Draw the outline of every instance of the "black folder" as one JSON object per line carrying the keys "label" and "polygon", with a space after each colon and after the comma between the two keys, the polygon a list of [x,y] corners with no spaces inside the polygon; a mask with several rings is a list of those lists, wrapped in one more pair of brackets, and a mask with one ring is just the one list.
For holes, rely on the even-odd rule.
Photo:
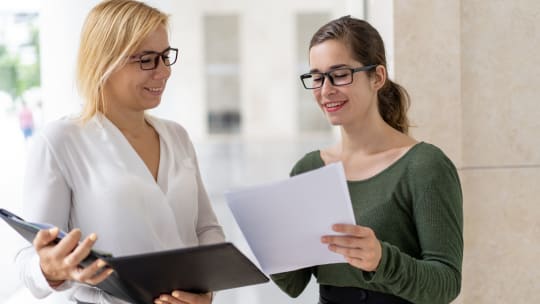
{"label": "black folder", "polygon": [[[198,293],[221,290],[268,282],[268,278],[244,255],[231,243],[219,243],[215,244],[128,256],[117,257],[95,250],[83,261],[82,265],[87,265],[97,258],[103,259],[115,270],[111,276],[97,286],[112,295],[132,303],[141,304],[153,303],[154,299],[160,295],[169,293],[175,290],[180,290]],[[30,223],[4,209],[0,209],[0,217],[31,243],[39,229],[45,229],[51,225],[35,223]]]}

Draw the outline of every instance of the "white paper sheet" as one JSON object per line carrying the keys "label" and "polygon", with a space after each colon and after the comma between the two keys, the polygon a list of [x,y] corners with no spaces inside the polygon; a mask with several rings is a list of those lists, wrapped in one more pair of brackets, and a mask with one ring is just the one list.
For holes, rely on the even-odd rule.
{"label": "white paper sheet", "polygon": [[267,274],[284,272],[316,265],[345,262],[343,256],[330,251],[326,245],[321,243],[321,236],[336,233],[331,230],[331,226],[336,223],[355,224],[354,216],[342,163],[334,163],[321,168],[274,183],[246,188],[227,192],[225,196],[230,209],[256,258],[263,271]]}

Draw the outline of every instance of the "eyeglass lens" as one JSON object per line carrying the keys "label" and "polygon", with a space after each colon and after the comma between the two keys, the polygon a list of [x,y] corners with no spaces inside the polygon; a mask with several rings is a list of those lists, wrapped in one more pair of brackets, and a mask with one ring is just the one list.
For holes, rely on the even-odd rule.
{"label": "eyeglass lens", "polygon": [[140,56],[140,63],[141,69],[146,70],[150,70],[154,69],[158,66],[160,57],[162,59],[165,66],[169,66],[175,63],[177,59],[177,50],[171,48],[162,53],[151,53],[145,54]]}
{"label": "eyeglass lens", "polygon": [[[346,85],[352,83],[352,71],[349,69],[340,69],[329,72],[327,75],[330,80],[332,84],[337,86],[342,85]],[[322,86],[324,82],[325,74],[321,73],[311,73],[302,78],[302,79],[306,88],[317,88]]]}

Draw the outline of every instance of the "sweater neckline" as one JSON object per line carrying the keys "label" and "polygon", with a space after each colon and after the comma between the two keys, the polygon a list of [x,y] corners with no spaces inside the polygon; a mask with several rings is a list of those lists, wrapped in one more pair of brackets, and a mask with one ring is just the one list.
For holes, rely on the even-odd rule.
{"label": "sweater neckline", "polygon": [[[399,165],[406,162],[409,157],[421,146],[425,145],[425,142],[421,141],[414,145],[403,155],[388,166],[379,172],[372,176],[365,179],[357,180],[347,180],[347,184],[359,184],[368,182],[386,174],[388,172]],[[324,161],[321,156],[321,149],[316,151],[317,158],[323,166],[328,165]]]}

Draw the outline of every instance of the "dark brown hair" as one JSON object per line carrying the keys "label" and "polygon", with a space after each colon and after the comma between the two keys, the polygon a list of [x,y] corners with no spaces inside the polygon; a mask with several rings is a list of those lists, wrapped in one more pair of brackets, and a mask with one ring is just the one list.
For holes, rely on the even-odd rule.
{"label": "dark brown hair", "polygon": [[[362,20],[356,19],[349,16],[345,16],[338,19],[331,21],[320,28],[313,36],[310,43],[309,49],[328,40],[337,40],[343,42],[350,50],[353,58],[365,65],[382,65],[387,69],[385,50],[383,41],[377,30],[367,22]],[[378,105],[379,113],[386,122],[395,129],[405,134],[408,134],[409,122],[406,113],[409,107],[410,99],[406,90],[401,86],[389,79],[387,74],[386,81],[382,88],[378,91]],[[374,71],[367,72],[371,74],[375,72]]]}

